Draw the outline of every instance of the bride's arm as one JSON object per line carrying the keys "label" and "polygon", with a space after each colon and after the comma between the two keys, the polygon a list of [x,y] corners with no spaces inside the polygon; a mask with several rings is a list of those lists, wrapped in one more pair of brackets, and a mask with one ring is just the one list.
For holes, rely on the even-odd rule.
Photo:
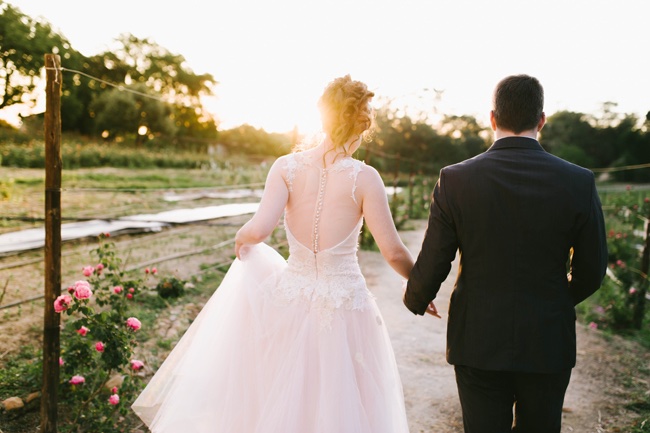
{"label": "bride's arm", "polygon": [[239,229],[235,237],[235,253],[237,257],[241,259],[240,254],[242,246],[249,244],[256,244],[265,240],[274,230],[283,212],[288,199],[288,190],[285,182],[281,174],[280,159],[277,159],[274,163],[269,171],[265,184],[264,191],[258,209],[252,218]]}
{"label": "bride's arm", "polygon": [[373,167],[366,167],[359,177],[363,177],[364,184],[362,202],[362,210],[366,223],[376,242],[382,255],[394,270],[403,277],[407,279],[414,264],[413,257],[400,238],[394,224],[388,202],[385,186],[378,172]]}

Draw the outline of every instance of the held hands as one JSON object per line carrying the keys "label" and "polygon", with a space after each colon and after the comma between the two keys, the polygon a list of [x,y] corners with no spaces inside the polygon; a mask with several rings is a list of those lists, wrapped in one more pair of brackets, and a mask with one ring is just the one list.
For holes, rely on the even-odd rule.
{"label": "held hands", "polygon": [[[439,314],[435,305],[433,301],[431,301],[428,305],[426,310],[424,312],[433,316],[441,319],[442,318]],[[406,290],[408,280],[404,279],[402,283],[402,289],[404,293]]]}
{"label": "held hands", "polygon": [[433,301],[431,301],[427,307],[426,312],[425,310],[426,313],[436,317],[438,318],[442,318],[439,314],[435,305]]}

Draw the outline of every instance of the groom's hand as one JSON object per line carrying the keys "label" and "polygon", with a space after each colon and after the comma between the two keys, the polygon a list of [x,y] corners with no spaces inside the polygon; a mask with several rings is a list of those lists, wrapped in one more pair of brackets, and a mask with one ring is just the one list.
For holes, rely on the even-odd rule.
{"label": "groom's hand", "polygon": [[426,312],[425,310],[426,313],[436,317],[439,318],[441,318],[433,301],[431,301],[427,307]]}

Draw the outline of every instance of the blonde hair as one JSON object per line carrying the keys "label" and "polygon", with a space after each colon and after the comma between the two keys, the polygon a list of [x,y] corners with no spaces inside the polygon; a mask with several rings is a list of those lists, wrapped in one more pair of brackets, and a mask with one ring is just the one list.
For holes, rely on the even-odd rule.
{"label": "blonde hair", "polygon": [[318,102],[324,132],[329,136],[334,145],[334,150],[347,155],[348,151],[344,146],[353,137],[368,137],[372,123],[372,113],[368,106],[370,99],[374,96],[373,92],[368,90],[366,84],[351,79],[350,74],[335,79],[328,84]]}

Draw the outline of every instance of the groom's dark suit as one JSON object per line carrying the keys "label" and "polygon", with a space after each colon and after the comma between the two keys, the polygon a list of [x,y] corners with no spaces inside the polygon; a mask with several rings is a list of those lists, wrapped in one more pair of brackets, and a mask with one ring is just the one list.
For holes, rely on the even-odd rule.
{"label": "groom's dark suit", "polygon": [[535,139],[524,137],[506,137],[498,140],[485,152],[471,159],[442,169],[433,194],[428,225],[420,254],[410,275],[404,298],[405,305],[415,314],[423,314],[448,274],[457,251],[460,259],[458,275],[450,301],[447,340],[447,360],[451,364],[489,371],[555,374],[571,370],[576,361],[575,306],[599,288],[607,267],[607,250],[603,215],[592,172],[547,153]]}

